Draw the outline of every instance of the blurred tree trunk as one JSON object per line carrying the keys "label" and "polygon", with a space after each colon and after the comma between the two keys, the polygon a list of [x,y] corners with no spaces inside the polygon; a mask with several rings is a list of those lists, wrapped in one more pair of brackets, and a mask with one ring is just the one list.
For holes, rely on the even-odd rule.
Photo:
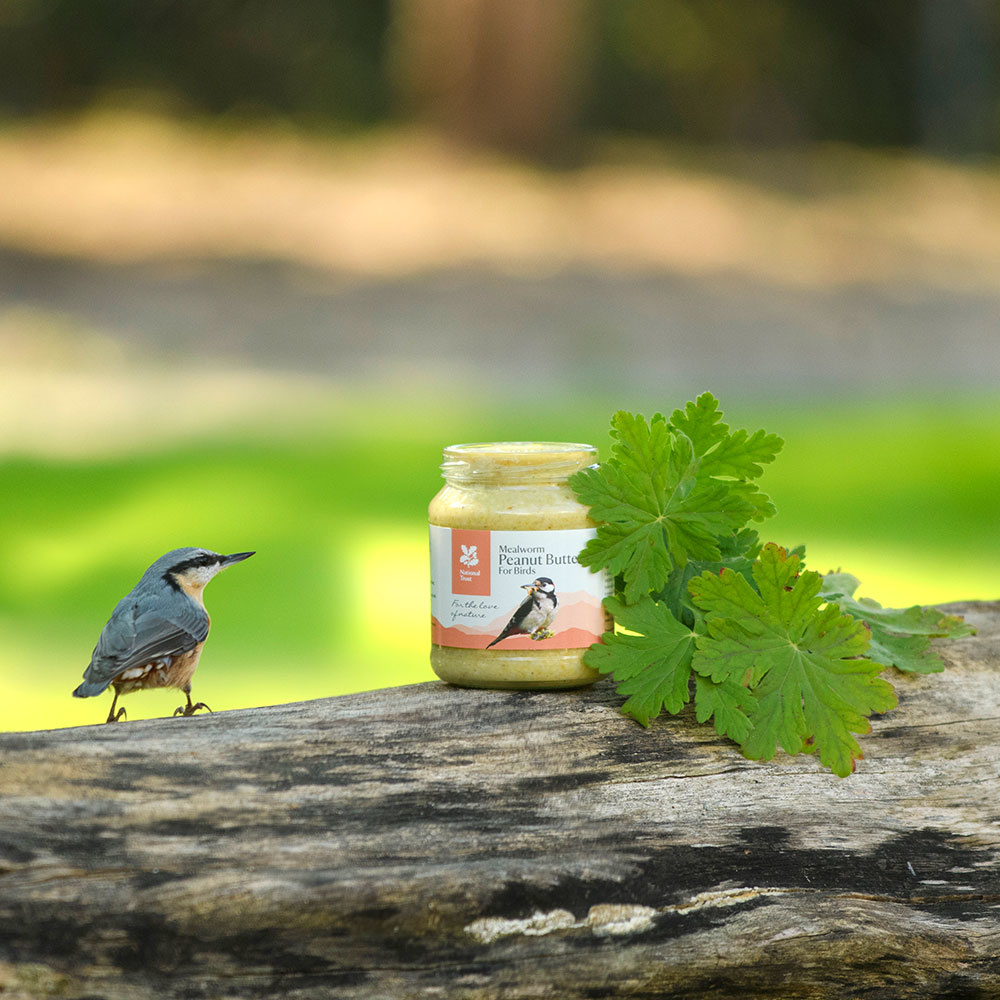
{"label": "blurred tree trunk", "polygon": [[430,123],[460,141],[523,154],[559,159],[571,141],[579,104],[585,58],[586,0],[394,0],[392,56],[393,74],[401,100],[416,117]]}
{"label": "blurred tree trunk", "polygon": [[945,155],[996,153],[997,149],[997,92],[998,72],[994,61],[997,38],[993,37],[991,9],[996,0],[922,0],[919,61],[918,116],[924,147]]}

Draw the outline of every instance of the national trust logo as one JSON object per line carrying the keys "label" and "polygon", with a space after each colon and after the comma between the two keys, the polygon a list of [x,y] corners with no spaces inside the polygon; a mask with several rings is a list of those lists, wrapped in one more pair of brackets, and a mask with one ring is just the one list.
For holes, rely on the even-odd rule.
{"label": "national trust logo", "polygon": [[452,529],[452,593],[464,595],[489,595],[491,584],[491,549],[490,534],[489,530],[467,529]]}

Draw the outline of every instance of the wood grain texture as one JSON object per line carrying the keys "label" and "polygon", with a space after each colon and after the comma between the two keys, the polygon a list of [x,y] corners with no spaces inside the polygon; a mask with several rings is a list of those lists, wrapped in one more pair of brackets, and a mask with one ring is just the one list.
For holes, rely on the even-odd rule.
{"label": "wood grain texture", "polygon": [[461,690],[434,683],[280,707],[0,737],[0,995],[127,998],[312,997],[357,998],[842,997],[1000,997],[1000,603],[959,605],[980,634],[940,648],[950,669],[932,677],[894,675],[901,707],[875,722],[856,775],[837,780],[807,756],[752,764],[687,714],[657,721],[647,732],[623,716],[607,681],[585,691],[536,694]]}

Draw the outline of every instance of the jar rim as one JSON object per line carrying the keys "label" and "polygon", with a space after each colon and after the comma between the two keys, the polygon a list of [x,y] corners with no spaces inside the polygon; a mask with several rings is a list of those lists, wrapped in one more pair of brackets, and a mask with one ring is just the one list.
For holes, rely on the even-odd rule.
{"label": "jar rim", "polygon": [[584,443],[545,441],[501,441],[497,442],[474,442],[451,445],[444,448],[441,470],[445,479],[468,479],[501,478],[506,481],[543,476],[562,478],[596,462],[598,452],[596,446]]}

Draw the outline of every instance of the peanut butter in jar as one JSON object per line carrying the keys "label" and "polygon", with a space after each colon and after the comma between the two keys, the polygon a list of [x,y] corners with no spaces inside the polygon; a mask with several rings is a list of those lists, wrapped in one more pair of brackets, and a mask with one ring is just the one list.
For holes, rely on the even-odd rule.
{"label": "peanut butter in jar", "polygon": [[440,679],[462,686],[513,689],[552,689],[585,686],[600,676],[582,663],[583,652],[611,626],[600,601],[611,591],[606,572],[593,573],[578,563],[578,554],[597,529],[567,483],[571,474],[596,462],[597,452],[593,445],[551,442],[499,442],[455,445],[445,448],[442,470],[446,483],[429,506],[431,553],[432,628],[431,664]]}

